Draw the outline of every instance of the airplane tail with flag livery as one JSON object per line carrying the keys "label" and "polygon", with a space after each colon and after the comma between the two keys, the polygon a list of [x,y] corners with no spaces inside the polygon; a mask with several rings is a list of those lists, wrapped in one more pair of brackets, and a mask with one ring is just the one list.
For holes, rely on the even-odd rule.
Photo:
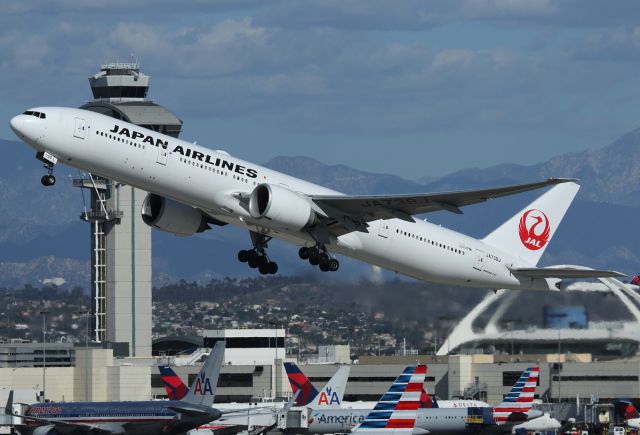
{"label": "airplane tail with flag livery", "polygon": [[217,341],[201,370],[182,400],[187,403],[208,406],[212,406],[215,397],[220,370],[223,362],[226,342],[222,341]]}
{"label": "airplane tail with flag livery", "polygon": [[580,187],[580,186],[572,181],[554,186],[484,238],[483,242],[493,247],[516,256],[528,265],[535,266],[544,252]]}
{"label": "airplane tail with flag livery", "polygon": [[503,424],[509,422],[519,422],[526,421],[528,417],[527,413],[531,410],[533,403],[535,392],[539,378],[539,367],[533,367],[525,370],[510,391],[499,405],[494,408],[493,412],[495,424]]}
{"label": "airplane tail with flag livery", "polygon": [[360,435],[412,435],[418,411],[426,373],[426,365],[408,366],[386,392],[361,424],[354,429],[353,434]]}
{"label": "airplane tail with flag livery", "polygon": [[343,399],[350,370],[350,366],[342,365],[322,389],[318,391],[295,363],[287,362],[284,364],[293,393],[300,391],[296,400],[296,406],[308,406],[314,409],[321,409],[340,408]]}

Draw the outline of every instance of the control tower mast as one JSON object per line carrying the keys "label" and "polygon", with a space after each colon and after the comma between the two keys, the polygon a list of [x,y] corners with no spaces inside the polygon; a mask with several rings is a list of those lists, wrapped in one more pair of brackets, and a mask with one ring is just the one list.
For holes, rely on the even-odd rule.
{"label": "control tower mast", "polygon": [[[74,185],[89,190],[91,198],[91,209],[81,213],[81,219],[91,224],[92,328],[92,340],[98,342],[107,341],[113,343],[115,354],[143,357],[151,355],[151,308],[152,304],[151,285],[151,229],[142,221],[140,211],[147,192],[118,182],[89,174],[86,178],[74,180]],[[94,99],[80,107],[92,111],[175,137],[179,136],[183,122],[164,107],[146,99],[149,87],[150,77],[140,72],[139,63],[109,63],[101,66],[100,72],[88,78]]]}

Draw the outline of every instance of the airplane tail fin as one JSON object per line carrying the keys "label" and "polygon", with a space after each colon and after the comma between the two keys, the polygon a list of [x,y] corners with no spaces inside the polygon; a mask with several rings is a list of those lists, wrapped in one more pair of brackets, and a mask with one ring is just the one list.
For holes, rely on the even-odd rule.
{"label": "airplane tail fin", "polygon": [[420,405],[420,398],[426,373],[426,365],[408,366],[381,398],[365,419],[352,433],[359,435],[411,435],[414,428],[418,409]]}
{"label": "airplane tail fin", "polygon": [[332,377],[320,391],[317,395],[308,405],[310,408],[317,409],[321,409],[340,408],[343,399],[350,370],[350,366],[345,365],[341,365]]}
{"label": "airplane tail fin", "polygon": [[483,242],[489,245],[515,255],[528,264],[535,266],[544,252],[580,187],[579,185],[573,182],[557,184],[543,194],[484,238]]}
{"label": "airplane tail fin", "polygon": [[640,414],[631,401],[627,400],[618,400],[614,402],[616,415],[622,417],[626,420],[632,419],[636,419],[640,417]]}
{"label": "airplane tail fin", "polygon": [[160,375],[164,385],[165,390],[170,400],[182,400],[186,394],[188,390],[187,386],[183,382],[180,378],[171,367],[167,366],[159,366]]}
{"label": "airplane tail fin", "polygon": [[201,370],[182,400],[188,403],[197,404],[208,406],[212,405],[215,397],[220,370],[223,362],[225,346],[225,341],[218,341],[207,358]]}
{"label": "airplane tail fin", "polygon": [[506,422],[519,421],[523,421],[527,420],[527,412],[532,408],[535,392],[539,378],[539,367],[532,367],[525,370],[506,396],[500,404],[494,408],[494,419],[497,424],[503,424]]}
{"label": "airplane tail fin", "polygon": [[296,406],[306,406],[317,397],[319,393],[318,391],[295,363],[289,362],[285,362],[284,364],[292,391],[294,394],[300,391],[296,399]]}
{"label": "airplane tail fin", "polygon": [[433,398],[427,393],[426,389],[423,389],[421,393],[420,400],[420,408],[438,408],[438,405],[436,400],[435,397]]}

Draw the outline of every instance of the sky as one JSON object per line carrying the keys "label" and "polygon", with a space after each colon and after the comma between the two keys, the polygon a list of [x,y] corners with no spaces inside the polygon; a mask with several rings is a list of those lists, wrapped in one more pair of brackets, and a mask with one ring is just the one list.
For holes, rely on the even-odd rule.
{"label": "sky", "polygon": [[443,175],[467,167],[488,167],[501,163],[534,164],[563,153],[601,148],[640,124],[639,72],[640,54],[640,2],[636,0],[218,0],[112,0],[99,2],[80,0],[0,1],[0,124],[0,138],[15,139],[7,124],[11,117],[29,107],[51,105],[76,107],[91,99],[87,78],[108,62],[137,60],[151,79],[150,97],[171,110],[184,121],[182,138],[261,164],[276,156],[310,156],[328,164],[344,164],[365,171],[395,174],[409,179]]}

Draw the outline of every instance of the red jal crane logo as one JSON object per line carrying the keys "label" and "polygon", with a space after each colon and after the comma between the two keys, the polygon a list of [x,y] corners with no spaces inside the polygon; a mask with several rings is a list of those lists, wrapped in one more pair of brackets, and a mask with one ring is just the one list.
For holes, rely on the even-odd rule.
{"label": "red jal crane logo", "polygon": [[526,248],[530,250],[538,250],[544,247],[548,242],[550,234],[550,229],[549,220],[544,212],[536,209],[530,209],[525,212],[521,218],[519,224],[519,236],[521,241]]}

